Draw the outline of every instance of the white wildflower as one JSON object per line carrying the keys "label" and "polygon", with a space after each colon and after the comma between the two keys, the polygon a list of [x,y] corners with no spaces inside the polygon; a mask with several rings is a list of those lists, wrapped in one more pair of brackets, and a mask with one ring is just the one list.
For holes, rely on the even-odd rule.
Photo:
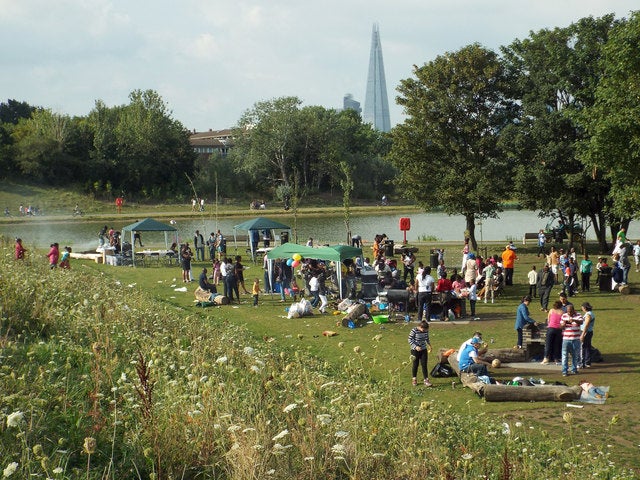
{"label": "white wildflower", "polygon": [[332,419],[332,418],[330,415],[326,414],[318,414],[320,415],[317,415],[318,422],[319,420],[322,424],[327,425],[331,423]]}
{"label": "white wildflower", "polygon": [[63,473],[63,469],[61,467],[57,467],[55,468],[54,468],[52,472],[57,475],[58,475],[62,473]]}
{"label": "white wildflower", "polygon": [[462,459],[467,461],[472,459],[473,457],[473,455],[469,453],[466,453],[462,455]]}
{"label": "white wildflower", "polygon": [[304,460],[305,461],[313,461],[314,459],[314,457],[312,456],[307,456],[309,457],[305,457]]}
{"label": "white wildflower", "polygon": [[251,371],[255,373],[260,373],[261,371],[260,367],[259,367],[256,365],[252,365],[250,368]]}
{"label": "white wildflower", "polygon": [[335,437],[338,438],[346,438],[349,434],[348,432],[344,431],[339,431],[335,433]]}
{"label": "white wildflower", "polygon": [[250,356],[254,355],[255,351],[252,347],[247,346],[247,347],[244,348],[243,351],[244,354]]}
{"label": "white wildflower", "polygon": [[272,438],[272,441],[277,441],[283,438],[287,435],[289,434],[289,433],[288,429],[285,429]]}
{"label": "white wildflower", "polygon": [[226,364],[228,361],[228,357],[226,356],[220,356],[216,361],[216,363],[221,364]]}
{"label": "white wildflower", "polygon": [[523,423],[521,422],[515,422],[515,426],[519,428],[523,426]]}
{"label": "white wildflower", "polygon": [[275,469],[271,469],[267,471],[266,474],[271,475],[275,474]]}
{"label": "white wildflower", "polygon": [[17,411],[12,413],[7,416],[7,426],[8,428],[15,427],[19,427],[22,422],[24,418],[24,413],[20,411]]}
{"label": "white wildflower", "polygon": [[331,449],[333,454],[342,456],[346,455],[346,450],[344,446],[345,445],[339,444],[334,444]]}
{"label": "white wildflower", "polygon": [[293,403],[288,405],[283,409],[284,414],[285,413],[289,413],[298,407],[297,403]]}
{"label": "white wildflower", "polygon": [[7,465],[7,466],[3,471],[3,477],[9,477],[15,473],[19,465],[17,462],[12,462]]}

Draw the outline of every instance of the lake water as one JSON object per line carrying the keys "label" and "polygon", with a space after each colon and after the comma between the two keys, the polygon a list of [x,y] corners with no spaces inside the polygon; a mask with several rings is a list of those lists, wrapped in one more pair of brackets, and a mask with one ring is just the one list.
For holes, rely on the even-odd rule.
{"label": "lake water", "polygon": [[[442,213],[413,213],[405,215],[396,214],[388,215],[382,211],[378,214],[357,215],[351,216],[351,233],[360,235],[365,242],[370,245],[375,235],[384,233],[397,243],[402,243],[404,237],[399,228],[400,217],[410,217],[411,230],[407,232],[407,240],[410,244],[426,237],[445,242],[458,241],[462,244],[465,227],[464,217],[447,215]],[[47,223],[45,218],[33,218],[21,223],[9,224],[0,224],[0,233],[8,238],[21,237],[27,246],[47,247],[57,241],[61,246],[68,245],[79,251],[93,249],[97,244],[97,234],[104,223],[117,230],[133,222],[93,221],[76,220],[60,223]],[[499,219],[487,219],[476,226],[476,237],[479,243],[505,241],[512,239],[517,243],[521,242],[524,233],[537,231],[545,226],[548,220],[539,218],[535,212],[511,210],[500,213]],[[298,217],[297,224],[298,243],[304,243],[311,236],[316,244],[346,243],[346,231],[342,215]],[[248,215],[241,218],[222,218],[217,222],[209,216],[196,219],[181,219],[176,222],[179,240],[192,241],[194,230],[199,229],[206,236],[218,228],[231,240],[233,236],[233,227],[256,216]],[[143,243],[152,247],[164,246],[164,234],[146,232],[142,234]],[[294,227],[293,216],[272,218],[279,222]],[[628,233],[628,238],[637,238],[633,222]],[[593,230],[589,230],[587,237],[594,240]],[[238,235],[246,235],[247,232],[237,231]],[[262,214],[269,219],[268,211]]]}

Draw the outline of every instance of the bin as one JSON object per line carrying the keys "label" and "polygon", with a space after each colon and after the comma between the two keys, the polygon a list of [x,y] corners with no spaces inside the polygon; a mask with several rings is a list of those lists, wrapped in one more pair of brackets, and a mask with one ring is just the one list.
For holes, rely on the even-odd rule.
{"label": "bin", "polygon": [[606,267],[601,269],[598,282],[600,291],[606,291],[611,292],[612,271],[612,267]]}
{"label": "bin", "polygon": [[433,268],[437,268],[439,264],[438,259],[439,256],[437,250],[431,250],[430,259],[430,267]]}
{"label": "bin", "polygon": [[385,257],[390,257],[394,256],[394,241],[392,240],[386,240],[384,246],[384,253]]}
{"label": "bin", "polygon": [[288,231],[284,231],[280,233],[280,243],[283,244],[288,243],[289,241],[289,233]]}

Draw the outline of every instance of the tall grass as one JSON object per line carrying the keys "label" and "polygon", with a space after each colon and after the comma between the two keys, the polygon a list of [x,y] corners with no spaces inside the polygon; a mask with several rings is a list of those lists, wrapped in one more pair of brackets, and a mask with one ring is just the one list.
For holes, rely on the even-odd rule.
{"label": "tall grass", "polygon": [[[589,444],[587,428],[575,424],[570,416],[556,421],[571,427],[571,435],[559,442],[526,421],[501,421],[477,414],[475,404],[462,411],[422,399],[422,388],[408,392],[396,370],[383,379],[370,377],[367,347],[344,349],[344,363],[338,367],[311,356],[305,348],[252,341],[246,330],[224,320],[156,301],[143,292],[77,264],[70,271],[48,270],[46,266],[13,261],[10,244],[0,248],[1,325],[0,334],[0,467],[15,477],[69,478],[330,479],[488,478],[493,479],[583,478],[586,471],[595,478],[635,478],[633,473],[610,462],[607,445]],[[613,418],[610,427],[615,435],[616,424]]]}

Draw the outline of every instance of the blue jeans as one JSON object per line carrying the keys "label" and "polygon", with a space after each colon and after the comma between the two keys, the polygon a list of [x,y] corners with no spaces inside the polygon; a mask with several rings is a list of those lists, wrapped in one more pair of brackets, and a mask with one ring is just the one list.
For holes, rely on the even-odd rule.
{"label": "blue jeans", "polygon": [[563,339],[562,346],[562,373],[567,375],[568,371],[568,358],[570,354],[572,358],[572,373],[576,374],[578,371],[577,369],[580,362],[580,352],[581,346],[580,339],[568,340]]}

